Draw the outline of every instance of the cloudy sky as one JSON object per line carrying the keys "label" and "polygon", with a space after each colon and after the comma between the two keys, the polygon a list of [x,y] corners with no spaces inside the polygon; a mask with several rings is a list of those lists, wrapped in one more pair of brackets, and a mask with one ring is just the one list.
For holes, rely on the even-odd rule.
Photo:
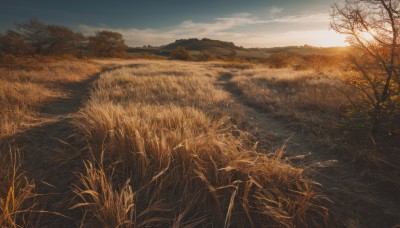
{"label": "cloudy sky", "polygon": [[329,29],[329,9],[332,4],[344,0],[194,0],[121,0],[117,1],[93,0],[70,0],[66,1],[50,0],[0,0],[0,32],[14,28],[15,23],[22,22],[32,18],[36,18],[47,23],[64,25],[86,34],[92,34],[97,30],[105,29],[119,32],[123,34],[126,41],[130,46],[155,45],[162,45],[172,42],[177,39],[190,38],[207,38],[231,41],[238,45],[248,47],[269,47],[307,44],[317,46],[344,46],[344,38]]}

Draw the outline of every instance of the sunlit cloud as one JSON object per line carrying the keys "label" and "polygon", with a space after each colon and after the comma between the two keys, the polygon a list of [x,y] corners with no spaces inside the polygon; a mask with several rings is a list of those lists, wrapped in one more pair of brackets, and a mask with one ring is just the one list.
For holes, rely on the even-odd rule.
{"label": "sunlit cloud", "polygon": [[[279,33],[263,33],[263,32],[248,34],[237,34],[228,33],[224,34],[219,38],[224,38],[233,37],[238,40],[237,44],[242,46],[249,47],[266,47],[289,46],[293,45],[296,46],[306,45],[305,44],[319,47],[340,46],[345,46],[345,37],[331,30],[310,30],[308,31],[291,31]],[[253,45],[258,44],[260,45]]]}
{"label": "sunlit cloud", "polygon": [[[158,45],[163,45],[175,41],[176,39],[197,38],[207,38],[231,41],[238,45],[246,47],[265,47],[308,44],[318,46],[340,46],[344,45],[344,38],[332,31],[327,30],[330,20],[329,15],[320,13],[304,15],[277,17],[269,19],[254,17],[247,13],[241,13],[226,17],[217,18],[211,22],[198,22],[191,20],[187,20],[169,28],[156,29],[118,28],[110,28],[106,26],[96,26],[80,25],[79,28],[84,34],[92,34],[98,30],[111,30],[121,33],[129,46]],[[257,31],[243,31],[242,27],[261,26],[265,26],[265,31],[255,30]],[[293,27],[300,24],[305,25],[309,25],[310,29],[303,31],[296,31]],[[287,32],[273,32],[274,28],[272,24],[279,27],[288,27]],[[273,10],[276,14],[281,9],[277,9]],[[326,26],[324,30],[321,25]],[[319,26],[315,26],[316,22]],[[293,26],[286,26],[289,24]]]}

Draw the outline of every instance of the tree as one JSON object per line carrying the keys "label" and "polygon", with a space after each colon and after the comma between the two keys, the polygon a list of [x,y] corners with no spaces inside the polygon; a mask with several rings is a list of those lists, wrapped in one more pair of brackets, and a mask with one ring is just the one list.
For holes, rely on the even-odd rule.
{"label": "tree", "polygon": [[21,34],[14,32],[13,38],[15,42],[19,41],[22,46],[22,41],[31,46],[34,54],[49,55],[76,54],[80,45],[85,39],[82,34],[73,32],[72,30],[66,27],[57,25],[48,25],[35,19],[28,20],[30,21],[22,23],[16,25],[17,29],[21,32]]}
{"label": "tree", "polygon": [[46,24],[37,20],[38,19],[32,19],[28,21],[23,23],[21,23],[16,25],[17,28],[21,33],[24,38],[34,49],[35,54],[44,54],[48,45],[49,35],[49,31]]}
{"label": "tree", "polygon": [[125,43],[121,34],[116,32],[108,31],[104,30],[102,31],[98,31],[94,36],[90,36],[89,38],[89,42],[88,46],[97,56],[104,57],[118,57],[123,56],[127,48],[127,46]]}
{"label": "tree", "polygon": [[4,53],[5,54],[11,54],[15,56],[27,55],[31,53],[33,51],[31,46],[25,42],[23,36],[19,33],[15,31],[11,30],[10,30],[4,35],[0,35],[0,52]]}
{"label": "tree", "polygon": [[385,119],[385,114],[389,112],[391,108],[398,109],[399,105],[400,85],[399,49],[400,15],[400,0],[346,0],[344,4],[337,4],[333,5],[331,15],[332,17],[331,28],[336,31],[347,36],[347,41],[356,51],[350,57],[351,62],[357,73],[357,78],[351,81],[357,88],[361,90],[369,102],[371,107],[370,115],[372,120],[372,132],[377,133],[381,127],[382,123]]}
{"label": "tree", "polygon": [[66,27],[57,25],[48,25],[47,28],[49,35],[47,42],[48,44],[45,50],[46,54],[56,55],[71,54],[75,54],[78,52],[80,44],[86,39],[81,33],[75,33],[70,29]]}

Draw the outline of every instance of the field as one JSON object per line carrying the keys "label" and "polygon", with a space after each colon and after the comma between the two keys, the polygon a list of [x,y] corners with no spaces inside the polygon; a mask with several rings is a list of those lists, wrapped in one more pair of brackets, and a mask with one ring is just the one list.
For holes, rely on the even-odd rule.
{"label": "field", "polygon": [[[359,132],[350,131],[348,116],[354,102],[361,102],[361,95],[346,83],[340,68],[276,69],[264,65],[245,62],[189,62],[165,60],[120,60],[116,59],[70,60],[49,58],[33,59],[9,59],[0,66],[0,166],[0,227],[54,226],[69,227],[324,227],[392,227],[400,224],[398,162],[398,148],[392,145],[389,159],[376,153],[384,149],[377,142],[373,153],[363,137],[356,137]],[[393,137],[390,146],[399,138]]]}

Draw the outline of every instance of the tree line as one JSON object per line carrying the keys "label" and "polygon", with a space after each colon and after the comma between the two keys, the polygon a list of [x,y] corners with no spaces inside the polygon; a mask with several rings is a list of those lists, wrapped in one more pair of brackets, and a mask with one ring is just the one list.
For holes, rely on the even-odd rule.
{"label": "tree line", "polygon": [[36,19],[32,19],[22,23],[17,23],[14,30],[9,30],[2,34],[0,32],[0,55],[10,54],[16,56],[26,56],[43,55],[56,56],[67,55],[79,57],[86,55],[93,55],[99,57],[120,57],[124,55],[127,47],[123,38],[120,33],[105,30],[97,31],[93,36],[85,36],[81,33],[75,32],[66,26],[47,24]]}

